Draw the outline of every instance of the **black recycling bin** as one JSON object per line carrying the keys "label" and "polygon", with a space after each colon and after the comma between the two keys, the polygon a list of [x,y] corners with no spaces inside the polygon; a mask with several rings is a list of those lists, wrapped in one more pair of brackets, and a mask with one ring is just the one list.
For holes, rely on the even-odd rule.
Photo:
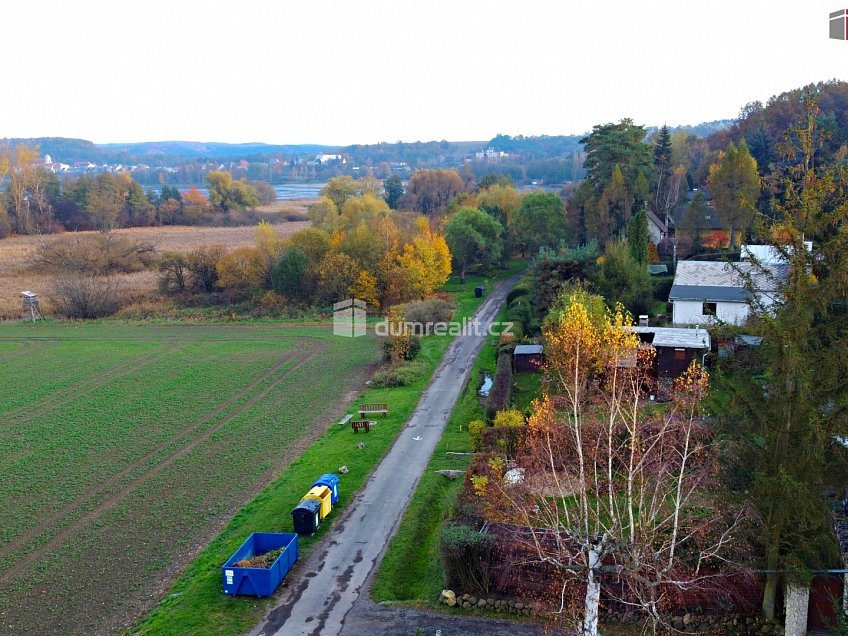
{"label": "black recycling bin", "polygon": [[313,499],[304,499],[292,510],[292,514],[294,529],[297,534],[310,535],[316,532],[319,526],[320,518],[320,502]]}
{"label": "black recycling bin", "polygon": [[475,295],[478,299],[479,298],[483,297],[484,291],[484,287],[480,286],[476,286],[478,287],[475,287]]}

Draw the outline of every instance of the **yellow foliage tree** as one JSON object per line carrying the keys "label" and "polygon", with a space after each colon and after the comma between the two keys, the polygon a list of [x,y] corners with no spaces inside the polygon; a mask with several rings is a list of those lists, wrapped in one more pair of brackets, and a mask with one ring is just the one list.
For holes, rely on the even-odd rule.
{"label": "yellow foliage tree", "polygon": [[378,288],[377,286],[378,282],[376,276],[366,270],[361,270],[353,284],[349,288],[350,295],[354,298],[365,301],[368,305],[378,311],[380,306]]}
{"label": "yellow foliage tree", "polygon": [[256,230],[255,241],[255,245],[261,257],[265,271],[264,276],[264,285],[270,287],[271,283],[271,274],[275,265],[282,254],[285,246],[285,242],[274,229],[272,225],[266,221],[260,221]]}
{"label": "yellow foliage tree", "polygon": [[223,288],[243,293],[255,291],[263,286],[265,279],[265,266],[261,252],[256,247],[240,247],[222,256],[217,262],[215,267],[218,275],[218,284]]}
{"label": "yellow foliage tree", "polygon": [[451,253],[442,235],[432,231],[427,227],[419,225],[419,233],[408,243],[403,246],[401,254],[397,258],[397,272],[405,283],[401,296],[403,300],[428,297],[448,280],[451,272]]}
{"label": "yellow foliage tree", "polygon": [[517,427],[524,426],[525,422],[524,416],[519,410],[513,409],[498,411],[494,418],[494,427]]}

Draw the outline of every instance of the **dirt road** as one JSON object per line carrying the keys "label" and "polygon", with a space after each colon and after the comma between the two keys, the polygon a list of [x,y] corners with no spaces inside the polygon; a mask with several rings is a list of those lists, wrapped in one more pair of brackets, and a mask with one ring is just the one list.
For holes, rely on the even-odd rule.
{"label": "dirt road", "polygon": [[500,284],[478,310],[473,319],[480,325],[474,334],[456,336],[413,414],[388,453],[352,504],[324,541],[313,550],[298,581],[253,633],[257,636],[291,636],[300,635],[333,636],[343,633],[346,618],[360,595],[367,592],[364,584],[380,560],[389,540],[394,533],[439,439],[487,334],[488,328],[504,303],[506,295],[517,280],[518,275]]}

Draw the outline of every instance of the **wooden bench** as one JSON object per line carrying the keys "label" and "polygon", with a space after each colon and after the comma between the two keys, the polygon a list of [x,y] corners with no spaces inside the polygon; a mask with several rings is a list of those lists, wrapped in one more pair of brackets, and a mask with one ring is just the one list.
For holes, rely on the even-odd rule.
{"label": "wooden bench", "polygon": [[369,404],[362,404],[357,408],[361,418],[363,418],[367,415],[379,414],[385,416],[388,414],[388,404],[384,403],[373,403]]}
{"label": "wooden bench", "polygon": [[373,425],[377,425],[375,421],[365,420],[352,420],[351,423],[351,427],[354,433],[358,433],[359,430],[362,429],[367,433]]}

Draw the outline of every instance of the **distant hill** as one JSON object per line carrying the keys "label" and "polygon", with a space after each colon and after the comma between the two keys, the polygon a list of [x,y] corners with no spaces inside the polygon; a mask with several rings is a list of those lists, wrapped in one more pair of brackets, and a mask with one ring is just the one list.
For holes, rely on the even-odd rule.
{"label": "distant hill", "polygon": [[170,141],[158,141],[154,142],[122,143],[98,144],[97,147],[108,151],[143,156],[193,158],[237,159],[255,155],[269,156],[274,155],[292,156],[313,155],[325,152],[336,151],[339,147],[312,144],[292,145],[275,145],[263,143],[246,143],[234,144],[215,142]]}
{"label": "distant hill", "polygon": [[779,147],[785,140],[786,132],[795,127],[805,111],[805,95],[809,92],[815,95],[819,109],[817,124],[819,130],[825,133],[821,148],[817,151],[818,163],[839,160],[848,152],[848,82],[833,80],[791,90],[772,97],[764,104],[759,101],[749,103],[741,109],[740,117],[729,127],[712,133],[707,139],[711,150],[725,149],[730,141],[737,143],[744,139],[763,172],[771,166],[783,164],[786,153],[780,151]]}
{"label": "distant hill", "polygon": [[[707,122],[705,122],[695,125],[684,125],[673,127],[669,127],[669,131],[683,131],[699,137],[706,137],[718,131],[724,130],[729,128],[734,124],[736,120],[730,119],[724,119]],[[647,127],[648,132],[654,132],[661,127]]]}

